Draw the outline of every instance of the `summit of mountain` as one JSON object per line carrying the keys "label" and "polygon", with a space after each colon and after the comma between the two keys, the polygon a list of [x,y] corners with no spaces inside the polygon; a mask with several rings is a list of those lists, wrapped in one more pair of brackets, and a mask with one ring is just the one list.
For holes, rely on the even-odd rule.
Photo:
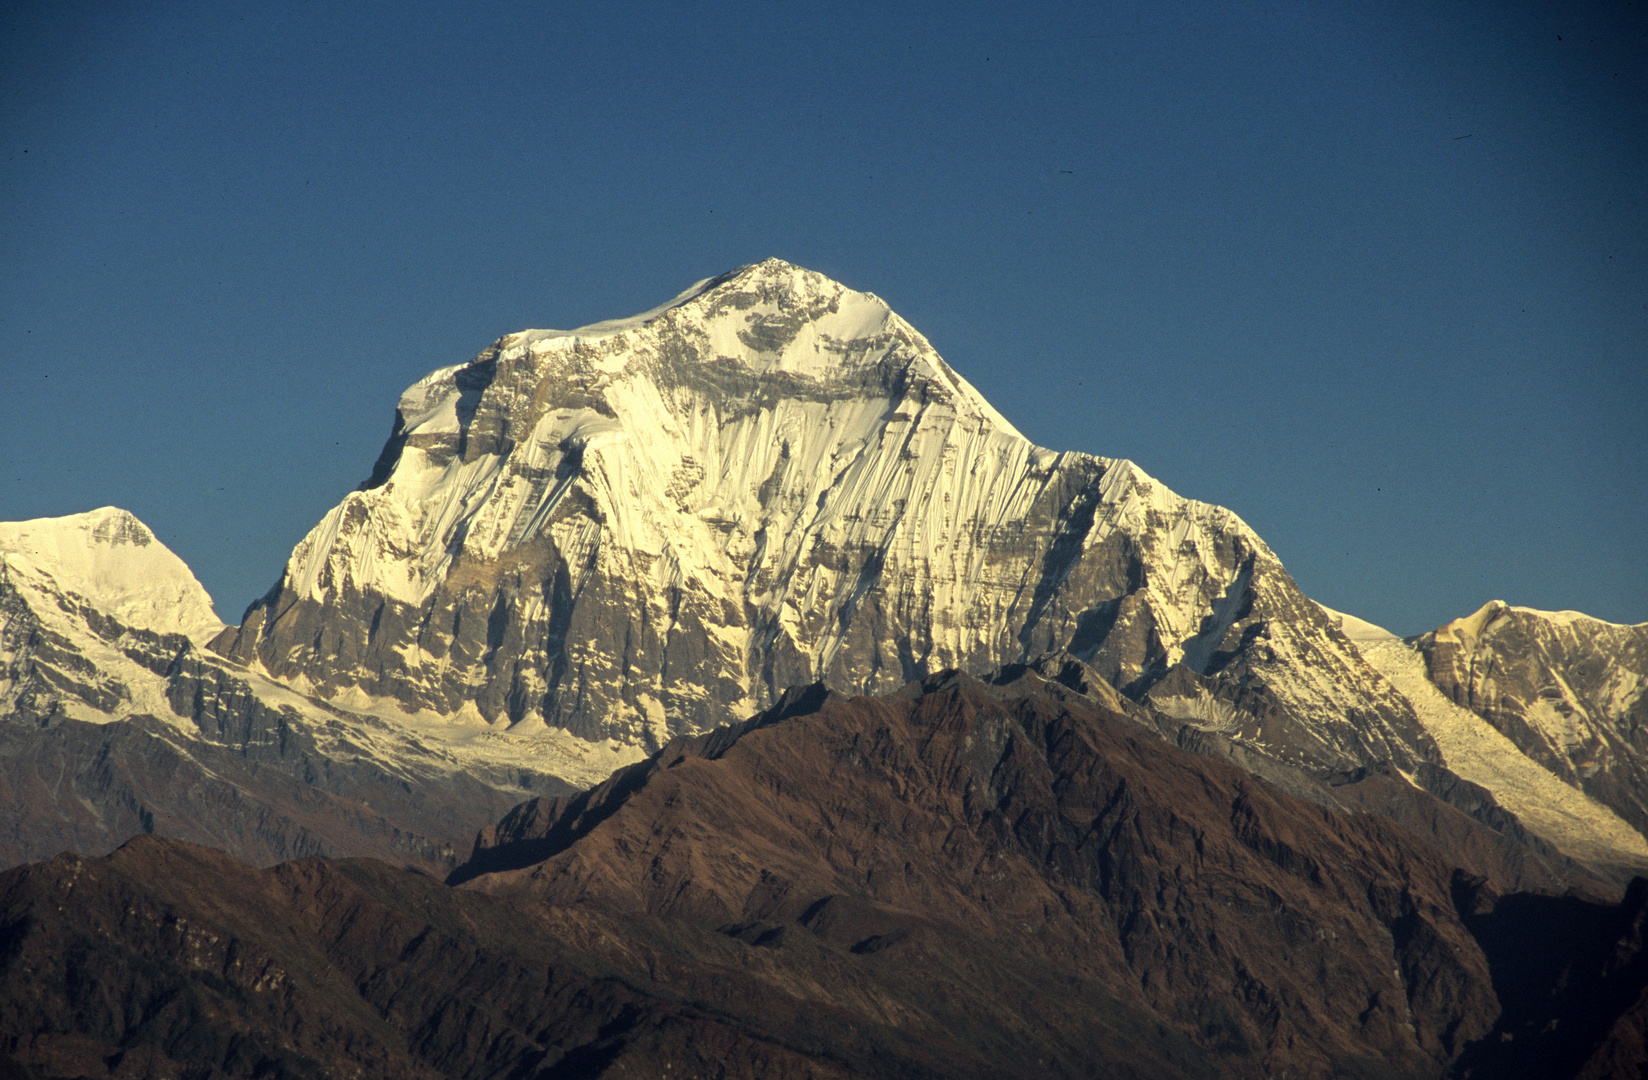
{"label": "summit of mountain", "polygon": [[160,542],[146,525],[128,511],[110,506],[62,517],[0,523],[0,558],[9,577],[42,588],[135,628],[156,632],[181,634],[201,643],[212,638],[224,628],[213,611],[212,600],[184,562]]}
{"label": "summit of mountain", "polygon": [[545,725],[647,748],[766,708],[789,686],[822,680],[844,691],[878,694],[946,668],[980,671],[1066,649],[1131,696],[1255,744],[1287,763],[1326,773],[1382,759],[1409,770],[1436,753],[1413,713],[1293,582],[1271,550],[1232,511],[1177,496],[1130,462],[1037,447],[1023,437],[880,299],[776,259],[704,281],[648,314],[566,332],[535,330],[504,336],[468,364],[435,370],[402,395],[391,436],[369,480],[343,500],[297,547],[277,584],[218,645],[229,657],[346,706],[379,701],[497,726]]}

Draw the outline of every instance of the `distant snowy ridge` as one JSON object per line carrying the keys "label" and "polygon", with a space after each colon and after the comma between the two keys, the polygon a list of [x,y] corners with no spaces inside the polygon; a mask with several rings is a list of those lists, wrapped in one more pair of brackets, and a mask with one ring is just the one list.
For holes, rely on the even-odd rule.
{"label": "distant snowy ridge", "polygon": [[1575,612],[1545,612],[1492,601],[1474,613],[1414,639],[1429,678],[1450,701],[1473,712],[1513,741],[1525,755],[1614,809],[1639,830],[1648,830],[1648,624],[1613,624]]}
{"label": "distant snowy ridge", "polygon": [[223,630],[206,593],[183,562],[128,511],[108,507],[62,518],[0,523],[0,714],[44,724],[57,715],[99,724],[137,712],[176,720],[166,700],[164,682],[150,668],[191,646],[204,643]]}
{"label": "distant snowy ridge", "polygon": [[1580,860],[1648,863],[1648,841],[1609,807],[1565,782],[1530,758],[1514,742],[1472,711],[1453,702],[1427,678],[1425,659],[1416,645],[1372,624],[1322,606],[1364,655],[1415,707],[1428,733],[1435,739],[1449,768],[1461,777],[1491,790],[1499,804],[1517,816],[1525,826]]}

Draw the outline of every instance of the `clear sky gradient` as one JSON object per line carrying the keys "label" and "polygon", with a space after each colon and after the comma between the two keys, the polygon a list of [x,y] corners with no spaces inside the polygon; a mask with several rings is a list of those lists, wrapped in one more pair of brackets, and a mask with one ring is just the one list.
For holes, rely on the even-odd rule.
{"label": "clear sky gradient", "polygon": [[650,309],[697,280],[774,254],[882,296],[1037,444],[1132,459],[1182,495],[1232,507],[1267,540],[1311,597],[1410,635],[1497,599],[1628,622],[1648,621],[1648,18],[1643,3],[1053,4],[744,3],[194,3],[49,0],[0,9],[0,350],[8,405],[0,433],[0,519],[61,515],[113,503],[135,512],[192,566],[229,621],[276,580],[292,545],[370,471],[405,386],[523,327],[567,328]]}

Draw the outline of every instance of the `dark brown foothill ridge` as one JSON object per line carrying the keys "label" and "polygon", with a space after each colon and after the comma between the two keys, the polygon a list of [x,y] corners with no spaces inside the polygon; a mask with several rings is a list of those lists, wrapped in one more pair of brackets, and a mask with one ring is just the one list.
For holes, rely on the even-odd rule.
{"label": "dark brown foothill ridge", "polygon": [[0,874],[0,1052],[31,1076],[186,1076],[1267,1077],[1608,1076],[1643,1054],[1642,882],[1619,905],[1501,891],[1391,820],[1293,797],[1229,764],[1170,746],[1144,720],[1027,669],[999,685],[948,672],[882,698],[851,698],[804,687],[751,721],[671,744],[583,795],[525,803],[482,834],[455,887],[368,860],[303,860],[260,871],[184,843],[143,837],[103,860],[63,857]]}

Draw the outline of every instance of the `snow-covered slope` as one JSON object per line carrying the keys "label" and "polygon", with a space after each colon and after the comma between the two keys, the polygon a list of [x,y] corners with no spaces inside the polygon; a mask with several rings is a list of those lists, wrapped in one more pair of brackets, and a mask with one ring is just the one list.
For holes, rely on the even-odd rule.
{"label": "snow-covered slope", "polygon": [[14,580],[28,579],[58,595],[78,599],[131,627],[162,633],[180,633],[202,643],[224,629],[214,614],[210,598],[183,561],[157,540],[141,520],[114,506],[96,510],[64,517],[0,523],[0,557]]}
{"label": "snow-covered slope", "polygon": [[1544,612],[1493,601],[1474,613],[1420,637],[1416,643],[1430,681],[1452,702],[1471,711],[1510,739],[1529,758],[1613,808],[1639,829],[1648,829],[1648,623],[1631,626],[1607,623],[1575,612]]}
{"label": "snow-covered slope", "polygon": [[123,509],[109,507],[61,518],[0,523],[0,715],[20,715],[38,723],[59,715],[98,723],[135,712],[174,716],[166,701],[163,682],[155,670],[192,645],[203,644],[224,629],[213,613],[210,598],[183,562],[155,538],[144,524]]}
{"label": "snow-covered slope", "polygon": [[1426,660],[1418,645],[1356,618],[1326,609],[1363,654],[1415,707],[1428,733],[1434,738],[1448,767],[1456,774],[1491,791],[1499,805],[1516,815],[1523,825],[1572,856],[1586,862],[1648,865],[1648,841],[1609,807],[1562,780],[1525,754],[1513,741],[1474,712],[1454,702],[1426,677]]}
{"label": "snow-covered slope", "polygon": [[430,373],[401,398],[394,433],[369,481],[335,508],[296,548],[277,587],[249,613],[229,653],[295,685],[355,707],[379,701],[500,726],[543,725],[644,745],[750,714],[789,685],[822,679],[843,690],[878,693],[944,667],[983,670],[1064,647],[1136,694],[1180,671],[1163,705],[1218,711],[1221,726],[1283,758],[1325,767],[1433,754],[1411,711],[1295,587],[1272,552],[1233,512],[1176,496],[1133,464],[1031,445],[879,299],[775,259],[700,283],[652,313],[573,331],[528,331],[504,337],[471,363]]}

